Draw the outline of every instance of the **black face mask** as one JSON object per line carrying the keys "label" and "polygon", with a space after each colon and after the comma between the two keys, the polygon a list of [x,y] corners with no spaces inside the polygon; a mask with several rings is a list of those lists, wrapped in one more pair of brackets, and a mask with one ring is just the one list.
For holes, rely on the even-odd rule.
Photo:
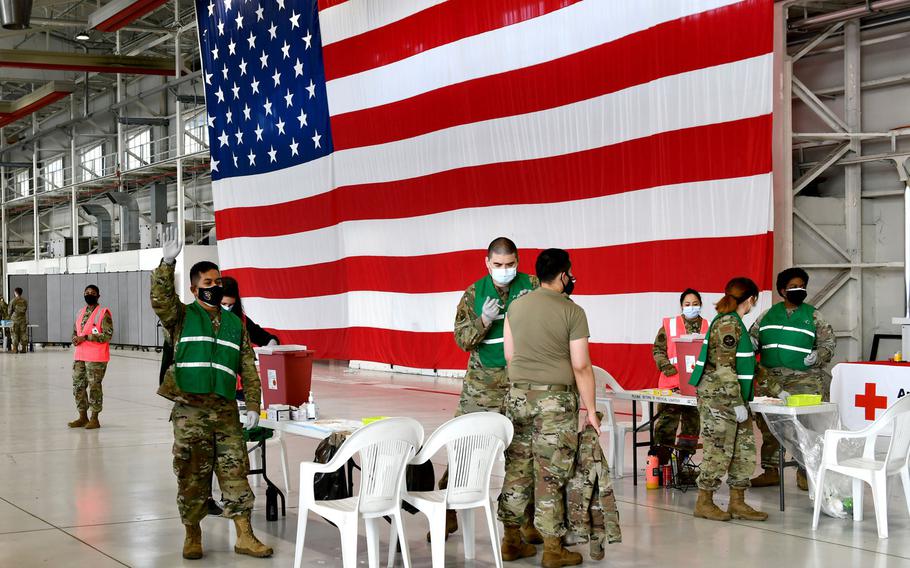
{"label": "black face mask", "polygon": [[95,295],[86,295],[85,294],[84,299],[86,303],[87,304],[91,306],[95,305],[98,303],[99,297]]}
{"label": "black face mask", "polygon": [[572,278],[567,276],[569,279],[568,283],[564,284],[564,292],[566,295],[570,295],[573,293],[575,286],[575,280]]}
{"label": "black face mask", "polygon": [[220,307],[224,295],[222,286],[217,285],[207,288],[198,288],[198,299],[202,302],[212,307]]}
{"label": "black face mask", "polygon": [[790,289],[785,291],[785,298],[792,304],[799,306],[804,302],[807,297],[807,291],[804,289],[795,288],[797,289]]}

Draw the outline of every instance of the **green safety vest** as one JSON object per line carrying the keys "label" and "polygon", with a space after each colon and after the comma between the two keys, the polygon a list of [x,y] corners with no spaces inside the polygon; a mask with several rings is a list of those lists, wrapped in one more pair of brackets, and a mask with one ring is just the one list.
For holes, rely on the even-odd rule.
{"label": "green safety vest", "polygon": [[815,308],[808,304],[802,304],[789,317],[784,303],[780,302],[772,307],[760,322],[759,337],[761,348],[762,365],[767,368],[784,368],[803,371],[810,368],[804,364],[804,358],[812,352],[816,339],[816,328],[814,318]]}
{"label": "green safety vest", "polygon": [[186,315],[181,336],[177,344],[174,357],[176,370],[175,379],[178,387],[184,392],[199,394],[214,393],[233,401],[236,393],[237,378],[241,365],[242,322],[239,317],[228,311],[221,310],[221,322],[217,336],[214,332],[211,319],[205,309],[195,302],[186,306]]}
{"label": "green safety vest", "polygon": [[[506,305],[496,320],[494,320],[486,336],[477,349],[483,368],[498,368],[505,367],[506,363],[503,346],[504,320],[505,314],[513,300],[525,292],[534,289],[529,275],[522,273],[517,273],[515,278],[510,284]],[[500,302],[500,296],[489,274],[475,283],[475,312],[479,317],[482,313],[482,309],[486,300],[490,297]]]}
{"label": "green safety vest", "polygon": [[[753,382],[756,366],[756,359],[750,336],[746,327],[742,320],[736,312],[732,312],[739,323],[742,330],[736,354],[736,371],[744,403],[753,400]],[[715,323],[723,316],[731,314],[718,314],[713,321],[706,337],[696,365],[691,377],[689,384],[697,386],[703,376],[708,353],[709,341],[713,332]]]}

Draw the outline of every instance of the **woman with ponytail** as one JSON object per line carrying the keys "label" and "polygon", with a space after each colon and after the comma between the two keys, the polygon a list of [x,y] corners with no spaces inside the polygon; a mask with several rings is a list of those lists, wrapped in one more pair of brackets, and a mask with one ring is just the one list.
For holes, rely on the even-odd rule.
{"label": "woman with ponytail", "polygon": [[[742,319],[757,304],[759,291],[757,285],[747,277],[733,278],[725,287],[725,295],[716,305],[717,315],[711,325],[690,382],[697,387],[699,413],[701,421],[701,437],[703,445],[703,458],[697,483],[700,491],[693,516],[712,520],[727,521],[733,518],[758,521],[767,520],[767,514],[753,509],[745,503],[744,495],[756,466],[756,450],[749,404],[753,397],[753,378],[757,365],[749,333]],[[713,497],[725,475],[730,489],[730,501],[728,512],[716,507]]]}

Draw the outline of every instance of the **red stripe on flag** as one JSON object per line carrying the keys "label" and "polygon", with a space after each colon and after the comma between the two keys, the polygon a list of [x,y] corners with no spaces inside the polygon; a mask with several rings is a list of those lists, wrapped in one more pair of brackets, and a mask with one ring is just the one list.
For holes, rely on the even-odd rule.
{"label": "red stripe on flag", "polygon": [[326,80],[336,79],[402,60],[422,52],[462,39],[538,17],[575,3],[580,0],[453,0],[448,0],[393,23],[323,47]]}
{"label": "red stripe on flag", "polygon": [[771,156],[767,143],[772,123],[770,115],[669,132],[586,151],[526,161],[498,163],[457,169],[400,181],[342,187],[309,198],[265,206],[216,210],[216,220],[220,240],[241,237],[265,237],[304,232],[357,220],[406,218],[461,209],[502,205],[562,202],[617,194],[651,187],[709,180],[734,178],[766,173],[771,170]]}
{"label": "red stripe on flag", "polygon": [[320,11],[346,2],[349,0],[318,0],[317,6]]}
{"label": "red stripe on flag", "polygon": [[[552,108],[614,92],[663,77],[741,60],[768,53],[772,50],[771,4],[767,2],[744,2],[664,24],[582,52],[533,66],[448,86],[398,102],[331,117],[333,143],[336,150],[372,145],[407,138],[453,126]],[[643,60],[640,54],[652,52],[653,56]]]}
{"label": "red stripe on flag", "polygon": [[[428,369],[465,369],[468,355],[457,348],[452,333],[426,333],[408,332],[370,328],[347,328],[326,330],[271,330],[286,344],[300,344],[314,350],[318,359],[358,360],[388,363],[399,366]],[[633,389],[657,386],[657,373],[651,354],[652,346],[647,344],[591,344],[590,348],[593,364],[606,369],[626,388]],[[661,323],[655,322],[655,330]],[[390,354],[397,354],[390,360]]]}
{"label": "red stripe on flag", "polygon": [[[579,279],[578,293],[587,295],[618,294],[683,290],[689,287],[702,290],[722,290],[731,277],[743,275],[753,278],[765,289],[769,286],[772,267],[773,237],[769,233],[753,236],[657,241],[616,246],[572,250],[573,269]],[[244,297],[284,299],[325,296],[360,290],[406,293],[433,293],[464,289],[483,275],[485,250],[470,250],[443,254],[411,257],[351,257],[333,262],[292,268],[272,269],[243,268],[224,271],[238,280]],[[540,250],[522,249],[520,270],[533,274],[535,260]],[[742,275],[744,263],[751,268]]]}

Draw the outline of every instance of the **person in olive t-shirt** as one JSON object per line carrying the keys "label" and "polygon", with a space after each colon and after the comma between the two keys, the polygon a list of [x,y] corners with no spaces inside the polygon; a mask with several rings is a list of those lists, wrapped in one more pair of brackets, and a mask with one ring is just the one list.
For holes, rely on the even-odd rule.
{"label": "person in olive t-shirt", "polygon": [[533,499],[535,514],[534,525],[544,537],[543,566],[565,566],[581,564],[582,556],[564,549],[561,539],[565,532],[565,488],[573,469],[577,451],[577,439],[579,393],[588,411],[587,422],[600,432],[600,426],[595,411],[595,382],[588,349],[589,330],[585,312],[569,298],[575,283],[568,252],[560,249],[549,249],[542,252],[535,263],[541,287],[513,301],[506,315],[504,335],[504,349],[511,386],[506,404],[507,414],[514,426],[513,440],[506,453],[506,468],[503,489],[499,499],[499,517],[505,527],[502,549],[503,556],[528,557],[536,554],[534,547],[521,541],[519,528],[524,522],[529,502]]}

